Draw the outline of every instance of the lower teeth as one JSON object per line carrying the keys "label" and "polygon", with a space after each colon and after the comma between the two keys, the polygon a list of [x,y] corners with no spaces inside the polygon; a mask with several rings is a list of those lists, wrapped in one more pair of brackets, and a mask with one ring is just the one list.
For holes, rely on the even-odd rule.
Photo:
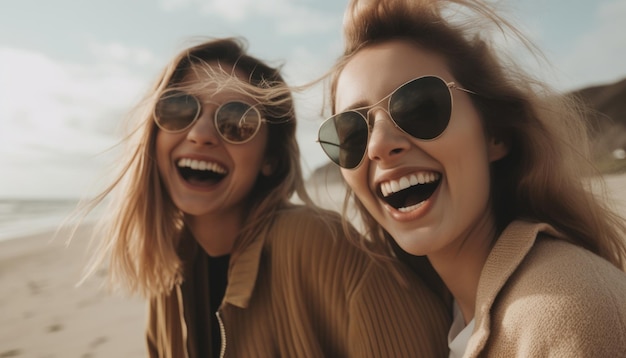
{"label": "lower teeth", "polygon": [[411,206],[398,208],[399,211],[404,213],[412,211],[423,205],[424,202],[421,202]]}

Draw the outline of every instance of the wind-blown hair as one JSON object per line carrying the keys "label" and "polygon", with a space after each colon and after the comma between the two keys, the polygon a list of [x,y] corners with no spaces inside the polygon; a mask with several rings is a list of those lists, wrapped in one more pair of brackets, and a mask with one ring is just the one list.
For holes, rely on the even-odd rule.
{"label": "wind-blown hair", "polygon": [[[273,173],[268,176],[260,175],[252,191],[245,225],[236,241],[233,256],[235,256],[238,248],[245,246],[270,223],[275,213],[285,206],[295,194],[305,203],[312,203],[305,190],[300,163],[300,154],[295,135],[296,123],[294,104],[289,88],[276,68],[270,67],[261,61],[247,54],[244,41],[238,37],[206,41],[183,51],[167,65],[145,97],[131,114],[135,127],[125,141],[128,147],[117,178],[99,195],[88,203],[89,211],[113,194],[107,210],[108,217],[96,231],[99,240],[94,258],[85,276],[89,276],[103,263],[108,262],[108,283],[113,289],[121,288],[131,293],[138,293],[146,297],[170,291],[181,279],[182,264],[177,251],[185,220],[185,214],[174,205],[159,175],[156,160],[155,141],[158,128],[153,119],[153,110],[157,100],[163,91],[175,88],[198,94],[207,86],[222,86],[237,90],[257,101],[263,116],[268,122],[268,142],[265,155],[273,163]],[[186,83],[185,78],[192,70],[208,80]]]}
{"label": "wind-blown hair", "polygon": [[[509,144],[509,155],[491,165],[491,206],[499,233],[515,218],[548,223],[567,235],[573,242],[599,255],[622,270],[626,261],[626,230],[624,219],[612,210],[611,204],[590,189],[591,179],[599,174],[590,160],[590,142],[583,107],[572,99],[558,93],[525,73],[505,56],[496,52],[496,48],[484,35],[486,26],[493,26],[504,34],[512,34],[536,57],[541,53],[507,21],[481,0],[401,0],[367,1],[352,0],[349,4],[344,17],[345,52],[334,67],[330,87],[331,107],[334,112],[338,77],[348,61],[360,50],[369,46],[394,39],[402,39],[442,56],[458,84],[478,94],[470,97],[481,116],[486,134]],[[388,233],[378,225],[352,192],[348,192],[344,206],[345,211],[351,198],[359,211],[369,238],[380,250],[394,244]],[[464,17],[453,17],[460,11],[464,13]]]}

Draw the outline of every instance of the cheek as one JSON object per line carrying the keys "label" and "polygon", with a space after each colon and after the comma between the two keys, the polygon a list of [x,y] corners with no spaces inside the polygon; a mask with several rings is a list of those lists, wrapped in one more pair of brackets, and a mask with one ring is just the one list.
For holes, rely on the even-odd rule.
{"label": "cheek", "polygon": [[460,137],[446,145],[447,151],[440,156],[441,160],[444,164],[446,179],[449,184],[449,189],[453,197],[460,201],[459,204],[463,206],[466,210],[473,210],[473,208],[479,208],[479,210],[484,210],[490,194],[490,164],[487,147],[479,128],[475,131],[466,133],[467,134],[464,138]]}
{"label": "cheek", "polygon": [[268,136],[267,131],[260,130],[252,140],[243,144],[239,144],[227,145],[232,160],[235,161],[236,167],[238,167],[244,171],[254,180],[261,170],[263,165],[268,161],[267,154],[268,150],[267,148]]}
{"label": "cheek", "polygon": [[170,162],[170,154],[177,142],[177,138],[174,135],[160,131],[158,131],[155,137],[154,142],[154,153],[159,172],[163,176]]}
{"label": "cheek", "polygon": [[369,187],[369,179],[367,174],[366,165],[368,163],[362,163],[360,167],[355,170],[341,169],[342,175],[348,186],[353,190],[355,194],[363,203],[367,203],[369,198],[373,195]]}

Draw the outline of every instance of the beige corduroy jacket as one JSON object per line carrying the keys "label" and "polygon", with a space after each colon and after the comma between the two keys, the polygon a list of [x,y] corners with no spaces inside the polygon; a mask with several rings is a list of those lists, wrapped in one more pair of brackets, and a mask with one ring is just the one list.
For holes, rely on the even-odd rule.
{"label": "beige corduroy jacket", "polygon": [[[447,357],[447,333],[451,319],[446,305],[415,276],[405,271],[401,271],[410,283],[405,287],[386,270],[344,239],[336,239],[317,213],[302,205],[281,212],[265,234],[260,236],[231,262],[227,289],[219,314],[222,327],[222,357]],[[209,284],[205,254],[194,243],[195,250],[188,250],[184,259],[187,263],[183,284],[168,294],[151,300],[147,333],[148,349],[151,357],[197,358],[199,349],[210,352],[210,337],[197,337],[194,318],[201,312],[207,314]],[[340,219],[332,216],[333,230],[341,234]]]}
{"label": "beige corduroy jacket", "polygon": [[485,264],[479,281],[474,331],[469,341],[464,357],[551,357],[584,358],[626,357],[626,274],[605,260],[587,250],[569,243],[549,225],[517,221],[509,225],[497,241]]}

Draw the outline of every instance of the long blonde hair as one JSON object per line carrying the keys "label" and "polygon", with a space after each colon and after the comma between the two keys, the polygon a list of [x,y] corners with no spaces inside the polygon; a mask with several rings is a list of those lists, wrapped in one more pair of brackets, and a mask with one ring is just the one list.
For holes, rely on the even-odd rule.
{"label": "long blonde hair", "polygon": [[[158,129],[153,120],[153,109],[162,91],[175,87],[196,91],[202,91],[202,84],[195,84],[194,88],[186,88],[183,79],[189,71],[203,71],[217,76],[216,81],[229,81],[261,104],[261,112],[269,123],[266,156],[272,159],[274,170],[270,176],[259,176],[251,195],[249,212],[235,245],[233,256],[243,247],[249,244],[271,221],[276,212],[284,208],[295,194],[305,203],[312,204],[305,190],[300,163],[300,154],[295,135],[296,121],[292,96],[278,69],[269,66],[246,53],[245,42],[239,38],[226,38],[207,41],[182,51],[167,65],[145,97],[130,115],[136,122],[136,127],[125,140],[128,148],[116,179],[101,193],[87,203],[86,210],[92,209],[112,195],[107,211],[108,218],[100,222],[95,232],[98,240],[95,253],[86,273],[86,277],[108,261],[108,285],[114,289],[121,288],[131,293],[138,293],[146,297],[168,292],[182,279],[182,263],[177,251],[184,226],[184,214],[172,202],[161,181],[157,168],[155,154],[155,140]],[[246,75],[247,82],[211,69],[216,61]]]}
{"label": "long blonde hair", "polygon": [[[459,83],[479,95],[470,97],[482,117],[485,129],[488,134],[509,144],[510,152],[505,158],[492,164],[491,204],[498,230],[502,230],[512,221],[518,218],[551,224],[569,237],[571,241],[597,254],[623,270],[626,259],[626,226],[623,218],[613,211],[608,203],[590,190],[587,179],[599,176],[590,159],[589,134],[584,116],[585,109],[577,102],[555,91],[528,75],[507,58],[497,53],[494,46],[481,33],[490,23],[504,33],[511,33],[536,55],[541,56],[540,52],[513,26],[486,3],[479,0],[396,0],[372,1],[352,0],[344,15],[345,52],[333,69],[330,101],[334,112],[337,79],[345,65],[356,52],[370,45],[395,39],[404,39],[441,55]],[[351,192],[350,196],[360,212],[370,239],[380,247],[388,246],[391,238],[375,221],[355,196]],[[449,19],[448,16],[465,9],[463,21]]]}

